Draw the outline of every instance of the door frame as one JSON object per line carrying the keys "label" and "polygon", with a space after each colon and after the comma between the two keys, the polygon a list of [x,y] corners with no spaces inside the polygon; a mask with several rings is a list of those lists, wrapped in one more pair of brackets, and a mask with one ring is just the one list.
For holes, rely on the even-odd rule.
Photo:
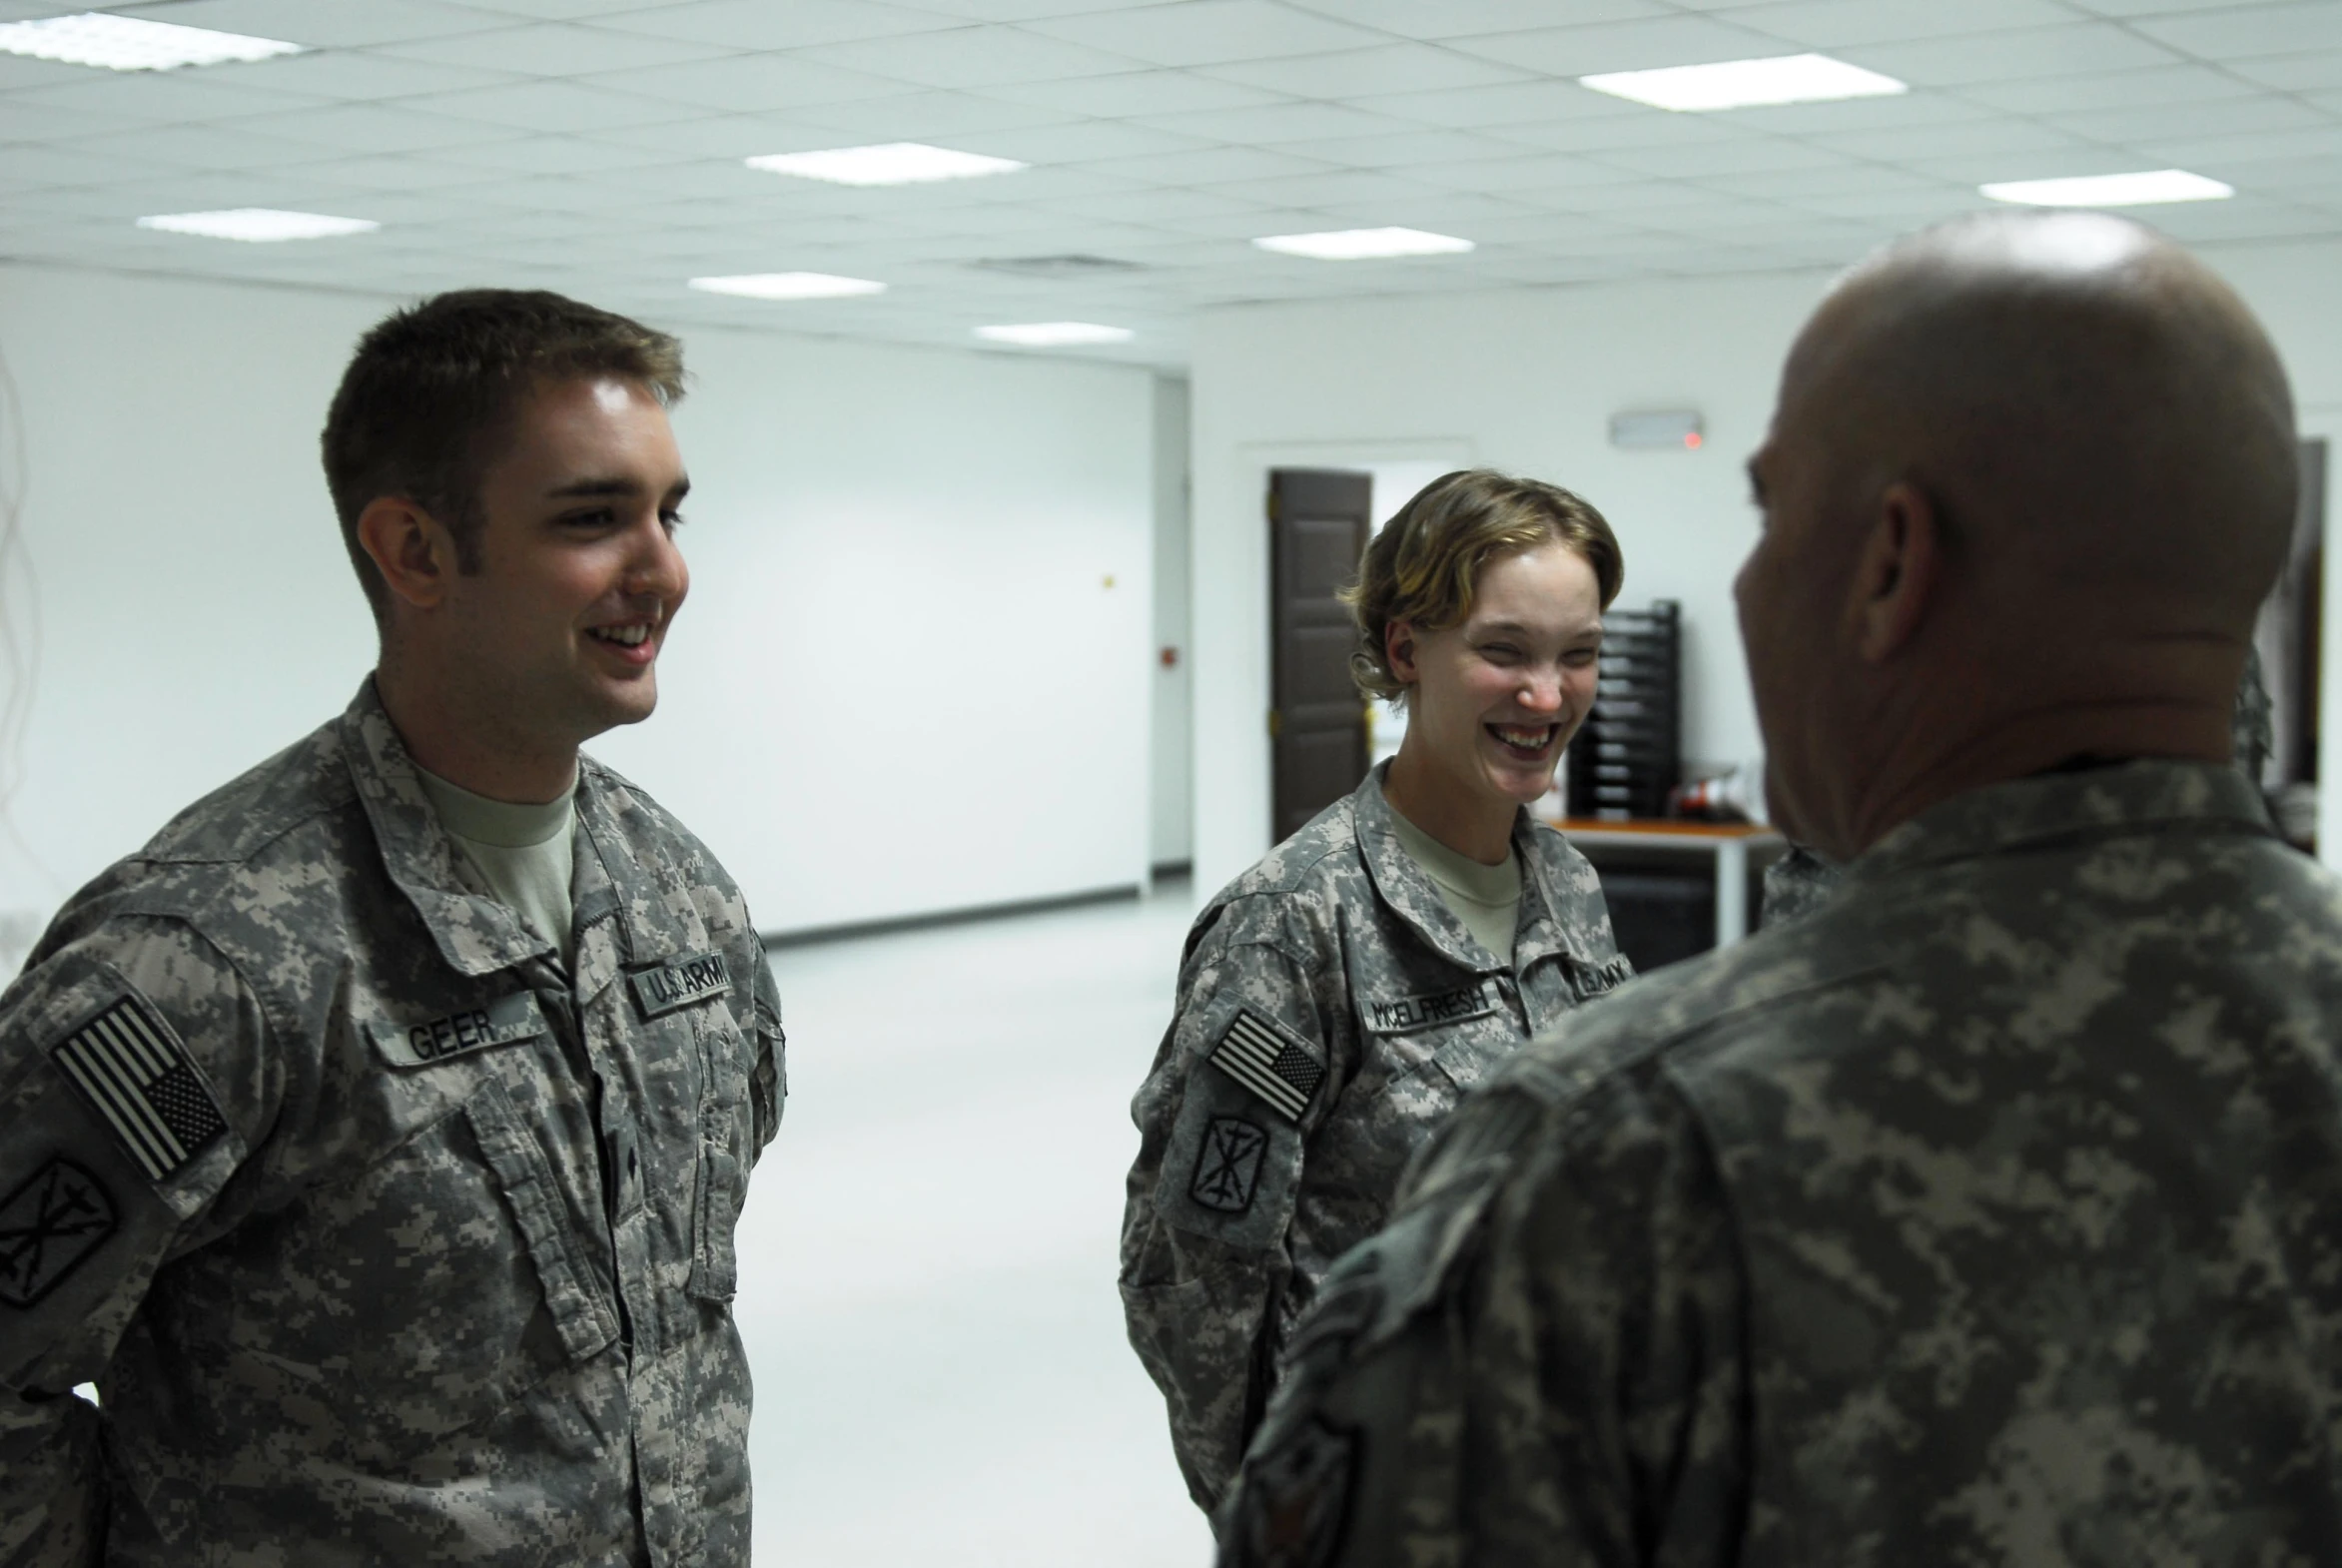
{"label": "door frame", "polygon": [[2337,466],[2342,466],[2342,403],[2324,403],[2297,408],[2297,438],[2327,441],[2326,490],[2322,512],[2324,527],[2319,664],[2319,707],[2317,859],[2328,868],[2342,873],[2342,538],[2336,528]]}

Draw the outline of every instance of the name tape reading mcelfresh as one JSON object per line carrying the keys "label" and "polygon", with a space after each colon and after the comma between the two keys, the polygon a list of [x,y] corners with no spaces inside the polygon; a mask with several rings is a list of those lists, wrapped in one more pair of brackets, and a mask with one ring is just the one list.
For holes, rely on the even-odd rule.
{"label": "name tape reading mcelfresh", "polygon": [[380,1020],[369,1027],[378,1052],[394,1067],[427,1067],[455,1056],[532,1039],[546,1033],[546,1025],[534,996],[522,991],[480,1006],[407,1026]]}
{"label": "name tape reading mcelfresh", "polygon": [[647,1020],[727,992],[732,984],[723,954],[713,951],[680,957],[630,975],[628,979],[643,1019]]}
{"label": "name tape reading mcelfresh", "polygon": [[1398,1033],[1440,1026],[1484,1016],[1497,1010],[1489,985],[1482,983],[1447,991],[1379,1001],[1368,1001],[1365,1006],[1367,1024],[1378,1033]]}

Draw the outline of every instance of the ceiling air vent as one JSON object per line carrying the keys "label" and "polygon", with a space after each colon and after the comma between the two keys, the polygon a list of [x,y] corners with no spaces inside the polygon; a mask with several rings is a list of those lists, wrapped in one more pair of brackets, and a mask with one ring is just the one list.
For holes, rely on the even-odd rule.
{"label": "ceiling air vent", "polygon": [[1075,254],[987,259],[970,264],[979,269],[1022,277],[1055,280],[1096,277],[1132,273],[1146,270],[1141,264],[1098,256]]}

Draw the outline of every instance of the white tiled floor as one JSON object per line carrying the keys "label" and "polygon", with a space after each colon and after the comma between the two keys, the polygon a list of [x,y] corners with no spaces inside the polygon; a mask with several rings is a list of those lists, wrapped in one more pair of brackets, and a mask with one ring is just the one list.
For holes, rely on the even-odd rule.
{"label": "white tiled floor", "polygon": [[1192,905],[1183,886],[1154,900],[779,951],[773,959],[788,1025],[791,1095],[781,1134],[757,1170],[741,1228],[740,1322],[755,1373],[756,1561],[791,1568],[1196,1568],[1210,1561],[1209,1531],[1186,1498],[1169,1449],[1162,1402],[1126,1342],[1115,1280],[1123,1179],[1137,1145],[1127,1107],[1168,1020],[1179,948]]}

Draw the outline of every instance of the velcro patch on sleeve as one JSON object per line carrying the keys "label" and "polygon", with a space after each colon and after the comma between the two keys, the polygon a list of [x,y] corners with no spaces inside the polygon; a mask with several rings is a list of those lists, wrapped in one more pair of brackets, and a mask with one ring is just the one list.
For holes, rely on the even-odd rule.
{"label": "velcro patch on sleeve", "polygon": [[120,997],[83,1022],[49,1051],[52,1060],[151,1182],[164,1182],[176,1176],[229,1128],[205,1081],[171,1028],[134,994]]}
{"label": "velcro patch on sleeve", "polygon": [[1298,1122],[1327,1073],[1324,1064],[1291,1032],[1249,1007],[1238,1009],[1206,1059],[1289,1121]]}
{"label": "velcro patch on sleeve", "polygon": [[730,990],[731,981],[724,955],[719,950],[678,957],[629,974],[628,981],[644,1021],[720,995]]}
{"label": "velcro patch on sleeve", "polygon": [[403,1068],[426,1067],[459,1055],[536,1038],[548,1030],[535,996],[522,990],[483,1005],[408,1025],[384,1020],[372,1023],[368,1029],[379,1054],[392,1066]]}
{"label": "velcro patch on sleeve", "polygon": [[98,1179],[70,1161],[57,1156],[0,1202],[0,1304],[26,1310],[38,1302],[110,1237],[118,1226],[114,1202]]}

